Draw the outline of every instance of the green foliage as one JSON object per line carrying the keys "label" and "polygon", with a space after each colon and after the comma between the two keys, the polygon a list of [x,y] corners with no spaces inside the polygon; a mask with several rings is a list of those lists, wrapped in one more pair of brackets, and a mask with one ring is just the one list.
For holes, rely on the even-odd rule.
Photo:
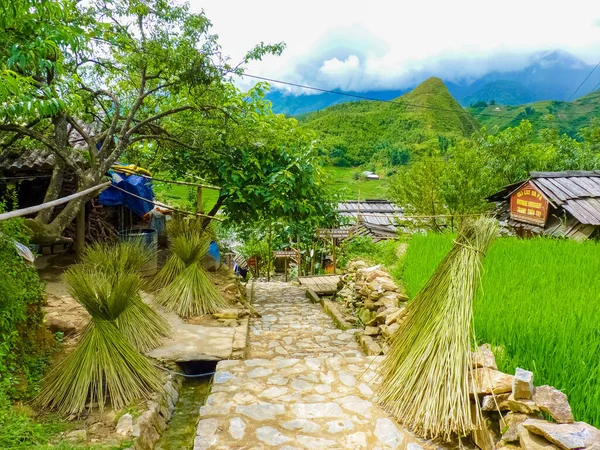
{"label": "green foliage", "polygon": [[[533,371],[536,385],[548,384],[560,389],[568,395],[576,420],[586,421],[596,426],[600,426],[600,362],[596,356],[600,350],[596,313],[600,307],[598,295],[600,281],[596,275],[600,269],[599,243],[590,241],[580,243],[570,240],[501,238],[491,247],[484,262],[484,277],[475,304],[475,330],[479,340],[502,348],[495,354],[501,370],[512,374],[517,366]],[[404,267],[404,280],[410,296],[414,296],[431,274],[452,243],[453,235],[430,235],[414,236],[409,246]]]}
{"label": "green foliage", "polygon": [[[497,127],[501,129],[518,126],[522,119],[528,119],[532,124],[534,133],[533,138],[537,141],[538,132],[547,128],[555,130],[558,134],[566,134],[572,138],[577,138],[582,128],[591,126],[592,122],[600,115],[600,91],[595,91],[571,102],[548,100],[514,106],[503,106],[507,103],[499,100],[497,105],[491,105],[485,108],[467,108],[475,112],[482,113],[476,116],[481,123],[490,129]],[[499,107],[499,111],[494,110]],[[514,99],[506,99],[511,101]]]}
{"label": "green foliage", "polygon": [[422,155],[438,147],[439,143],[448,143],[471,135],[478,127],[477,123],[452,97],[441,80],[431,77],[412,91],[400,97],[393,102],[372,102],[368,101],[350,102],[333,106],[301,117],[301,124],[308,129],[316,131],[321,141],[322,150],[336,166],[355,166],[369,162],[378,155],[383,156],[396,154],[395,161],[398,165],[407,163],[407,156],[399,156],[396,152],[408,151],[410,157]]}
{"label": "green foliage", "polygon": [[21,220],[0,221],[0,270],[3,275],[0,279],[0,398],[27,399],[34,395],[36,383],[42,375],[49,351],[41,307],[43,302],[42,289],[36,270],[25,262],[17,253],[14,244],[15,240],[23,244],[28,244],[28,237],[24,232]]}
{"label": "green foliage", "polygon": [[328,189],[336,194],[343,200],[356,200],[360,197],[362,199],[383,199],[387,198],[388,177],[383,177],[378,180],[366,180],[361,174],[361,170],[350,168],[331,166],[325,166],[323,169],[325,173],[324,181]]}

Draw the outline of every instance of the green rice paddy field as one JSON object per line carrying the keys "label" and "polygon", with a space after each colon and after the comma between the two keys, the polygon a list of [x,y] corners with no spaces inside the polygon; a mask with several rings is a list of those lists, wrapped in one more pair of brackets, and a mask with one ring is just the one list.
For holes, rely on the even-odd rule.
{"label": "green rice paddy field", "polygon": [[[492,245],[485,259],[482,284],[474,305],[475,331],[479,342],[502,347],[504,352],[495,352],[499,370],[512,374],[517,366],[533,371],[535,385],[549,384],[567,393],[576,420],[586,421],[600,428],[600,245],[591,241],[581,243],[565,240],[500,238]],[[403,267],[403,278],[410,297],[414,296],[423,285],[451,246],[453,235],[414,235],[408,248]]]}

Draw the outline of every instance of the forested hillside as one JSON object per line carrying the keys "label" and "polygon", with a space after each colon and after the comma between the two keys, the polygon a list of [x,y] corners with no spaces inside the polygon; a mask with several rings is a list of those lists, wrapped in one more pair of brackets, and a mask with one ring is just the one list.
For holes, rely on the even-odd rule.
{"label": "forested hillside", "polygon": [[594,118],[600,117],[600,91],[595,91],[572,102],[554,101],[543,101],[515,106],[509,106],[498,104],[489,104],[485,102],[480,102],[467,109],[477,117],[480,122],[489,128],[497,126],[501,129],[517,126],[521,121],[525,119],[531,122],[536,132],[542,129],[548,128],[556,130],[561,134],[565,133],[571,137],[579,137],[580,129],[590,126]]}
{"label": "forested hillside", "polygon": [[457,103],[439,78],[430,78],[413,90],[390,102],[359,101],[337,105],[303,116],[299,118],[303,126],[316,132],[321,141],[322,148],[333,164],[341,166],[357,165],[372,162],[382,166],[391,166],[404,164],[416,156],[430,153],[433,150],[445,151],[455,140],[470,136],[479,126],[476,120]]}

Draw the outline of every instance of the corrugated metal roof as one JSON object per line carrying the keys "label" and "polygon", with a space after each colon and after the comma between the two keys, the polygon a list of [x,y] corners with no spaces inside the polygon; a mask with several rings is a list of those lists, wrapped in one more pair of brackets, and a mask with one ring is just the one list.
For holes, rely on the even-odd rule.
{"label": "corrugated metal roof", "polygon": [[7,152],[0,154],[0,169],[7,170],[24,170],[47,171],[51,171],[55,164],[56,156],[48,150],[25,150],[21,153]]}
{"label": "corrugated metal roof", "polygon": [[369,234],[373,236],[388,237],[395,237],[397,234],[397,228],[398,220],[403,219],[403,209],[399,207],[391,202],[383,200],[366,200],[364,201],[348,201],[338,203],[338,210],[341,216],[350,218],[352,223],[357,223],[369,230]]}
{"label": "corrugated metal roof", "polygon": [[[11,151],[6,151],[0,154],[0,170],[21,171],[52,171],[56,162],[56,155],[49,150],[43,149],[27,149],[19,152]],[[79,152],[73,152],[72,157],[77,163],[85,161]]]}
{"label": "corrugated metal roof", "polygon": [[530,172],[530,179],[522,182],[511,184],[489,198],[492,202],[506,199],[523,184],[530,181],[535,185],[553,206],[564,209],[582,224],[589,225],[600,225],[600,171],[567,171],[563,172]]}

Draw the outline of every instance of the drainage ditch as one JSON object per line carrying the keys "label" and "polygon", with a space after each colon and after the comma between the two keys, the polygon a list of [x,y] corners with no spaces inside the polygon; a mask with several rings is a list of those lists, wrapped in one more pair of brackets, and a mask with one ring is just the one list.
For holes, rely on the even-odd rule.
{"label": "drainage ditch", "polygon": [[213,377],[218,361],[189,361],[178,364],[181,372],[185,377],[179,393],[179,398],[172,417],[161,437],[154,447],[155,450],[187,450],[192,449],[200,416],[200,407],[204,404],[212,386]]}

